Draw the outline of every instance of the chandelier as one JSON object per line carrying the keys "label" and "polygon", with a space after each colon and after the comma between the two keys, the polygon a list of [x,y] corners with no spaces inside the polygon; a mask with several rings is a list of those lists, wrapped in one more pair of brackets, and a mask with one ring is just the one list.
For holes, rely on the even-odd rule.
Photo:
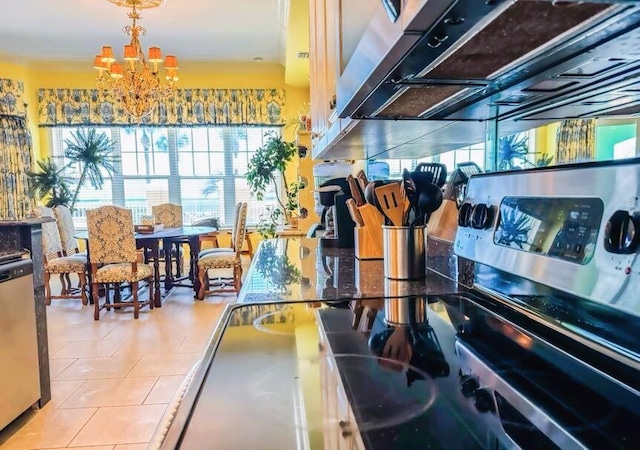
{"label": "chandelier", "polygon": [[130,44],[124,46],[123,64],[117,63],[111,46],[103,46],[101,54],[95,57],[94,66],[98,71],[97,82],[98,88],[112,91],[115,97],[120,100],[124,109],[133,119],[136,123],[140,123],[142,119],[151,114],[158,102],[166,99],[174,93],[176,83],[178,79],[178,70],[177,57],[168,54],[164,61],[166,83],[161,82],[158,67],[163,61],[160,47],[150,47],[146,58],[139,39],[140,35],[146,35],[146,29],[137,24],[141,17],[138,10],[159,7],[165,0],[107,0],[121,7],[132,8],[128,15],[132,21],[132,25],[128,25],[123,28],[124,33],[131,36]]}

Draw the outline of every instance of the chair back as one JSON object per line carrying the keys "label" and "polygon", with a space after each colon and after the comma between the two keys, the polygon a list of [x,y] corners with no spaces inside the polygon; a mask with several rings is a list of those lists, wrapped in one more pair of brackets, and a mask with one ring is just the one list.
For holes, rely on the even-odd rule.
{"label": "chair back", "polygon": [[123,263],[127,262],[136,263],[137,257],[133,220],[131,210],[114,206],[109,205],[86,211],[91,263]]}
{"label": "chair back", "polygon": [[169,203],[165,203],[158,205],[152,206],[152,212],[155,217],[157,222],[162,223],[166,227],[170,228],[177,227],[182,227],[183,223],[182,206]]}
{"label": "chair back", "polygon": [[38,216],[42,218],[52,218],[54,221],[42,223],[42,237],[43,251],[45,255],[46,261],[50,261],[61,256],[63,251],[61,240],[57,225],[55,221],[55,216],[52,209],[44,206],[38,206],[36,209]]}
{"label": "chair back", "polygon": [[63,249],[66,255],[70,256],[79,253],[79,247],[76,238],[74,237],[76,232],[71,212],[68,207],[61,205],[53,207],[53,212],[57,221],[57,225]]}
{"label": "chair back", "polygon": [[235,207],[232,230],[231,231],[231,247],[235,249],[236,249],[235,245],[236,237],[238,230],[238,220],[240,216],[240,212],[242,207],[243,202],[238,202]]}
{"label": "chair back", "polygon": [[235,250],[238,253],[242,251],[242,249],[246,235],[246,224],[247,212],[248,206],[246,202],[241,203],[236,217],[234,230],[232,232],[232,243]]}

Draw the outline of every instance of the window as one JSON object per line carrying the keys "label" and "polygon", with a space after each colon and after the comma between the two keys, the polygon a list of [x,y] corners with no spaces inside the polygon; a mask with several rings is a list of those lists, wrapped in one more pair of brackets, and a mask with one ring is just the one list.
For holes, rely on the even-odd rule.
{"label": "window", "polygon": [[401,179],[403,170],[413,171],[418,164],[424,162],[438,162],[447,165],[447,172],[450,173],[455,169],[457,165],[464,162],[473,161],[482,169],[484,166],[485,152],[484,143],[480,143],[474,145],[428,157],[419,159],[401,159],[369,160],[367,163],[367,174],[373,179]]}
{"label": "window", "polygon": [[[181,204],[183,208],[183,222],[187,225],[199,220],[216,216],[224,226],[232,226],[236,202],[247,201],[249,205],[247,220],[249,225],[256,224],[267,207],[277,204],[274,188],[267,192],[262,202],[252,197],[245,178],[249,160],[257,148],[263,145],[263,137],[267,131],[277,131],[277,128],[255,127],[127,128],[125,127],[103,128],[114,142],[116,155],[120,157],[117,167],[117,173],[107,178],[102,190],[95,190],[88,186],[81,188],[74,215],[75,226],[79,228],[86,227],[85,211],[106,204],[114,204],[132,209],[135,223],[144,215],[150,214],[153,205],[168,202]],[[64,142],[76,128],[52,128],[53,155],[64,165]],[[78,175],[78,167],[70,167],[69,176]]]}

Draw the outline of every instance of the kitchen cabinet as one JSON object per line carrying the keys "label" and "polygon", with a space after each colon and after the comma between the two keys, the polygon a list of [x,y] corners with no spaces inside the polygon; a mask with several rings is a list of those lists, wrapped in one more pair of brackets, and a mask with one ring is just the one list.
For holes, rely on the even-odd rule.
{"label": "kitchen cabinet", "polygon": [[356,421],[345,391],[340,374],[336,365],[336,361],[321,323],[321,319],[317,317],[320,351],[323,357],[319,358],[322,390],[322,407],[324,427],[324,450],[349,450],[364,449],[364,444],[358,430]]}
{"label": "kitchen cabinet", "polygon": [[314,146],[324,138],[330,128],[335,126],[340,127],[336,109],[337,99],[337,82],[351,55],[365,30],[369,20],[373,14],[375,3],[370,0],[310,0],[310,87],[312,131],[312,139]]}
{"label": "kitchen cabinet", "polygon": [[333,58],[336,52],[333,48],[328,52],[329,43],[334,39],[328,39],[328,30],[333,30],[335,25],[327,21],[328,17],[335,17],[333,9],[340,0],[310,0],[310,69],[311,73],[310,82],[311,111],[313,139],[321,139],[324,135],[328,126],[329,117],[331,109],[329,104],[331,87],[333,85],[335,90],[335,73],[329,73],[329,67],[335,67],[335,63],[329,63],[328,58]]}

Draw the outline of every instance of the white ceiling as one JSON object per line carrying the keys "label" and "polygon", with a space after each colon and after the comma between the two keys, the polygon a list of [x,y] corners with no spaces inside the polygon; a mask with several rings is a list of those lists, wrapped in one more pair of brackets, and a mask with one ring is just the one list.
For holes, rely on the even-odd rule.
{"label": "white ceiling", "polygon": [[[165,4],[155,9],[141,10],[141,25],[147,28],[147,35],[140,37],[144,50],[151,46],[160,46],[164,54],[175,54],[180,61],[253,61],[255,57],[261,57],[264,61],[282,63],[284,59],[286,11],[287,0],[166,0]],[[131,23],[127,15],[128,9],[114,5],[106,0],[2,0],[2,12],[0,16],[0,54],[3,58],[22,61],[69,60],[87,61],[100,52],[101,45],[111,45],[120,59],[124,43],[129,43],[129,37],[122,32],[122,27]]]}

